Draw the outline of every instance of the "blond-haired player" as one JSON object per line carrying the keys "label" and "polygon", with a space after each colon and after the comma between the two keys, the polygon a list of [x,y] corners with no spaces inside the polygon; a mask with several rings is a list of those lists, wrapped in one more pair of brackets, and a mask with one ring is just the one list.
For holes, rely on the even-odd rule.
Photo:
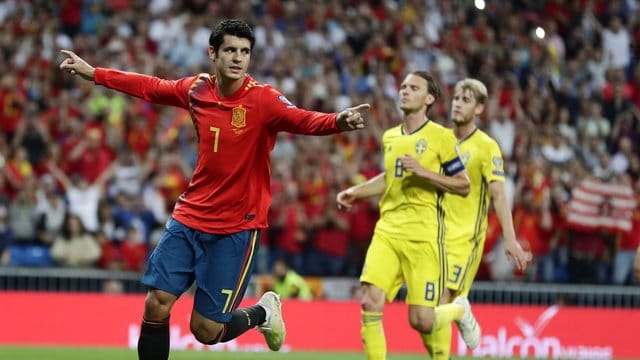
{"label": "blond-haired player", "polygon": [[399,94],[399,106],[404,115],[402,123],[386,131],[382,137],[385,171],[365,183],[348,188],[337,195],[338,206],[349,210],[354,200],[380,195],[380,218],[376,225],[373,237],[367,252],[365,262],[360,279],[361,284],[362,324],[361,330],[365,351],[369,359],[386,359],[386,343],[382,323],[382,314],[385,301],[393,301],[404,280],[407,287],[410,325],[423,336],[439,328],[450,327],[450,322],[461,320],[465,314],[465,307],[455,303],[438,306],[444,290],[447,270],[444,244],[445,238],[443,198],[445,192],[465,196],[469,191],[470,183],[456,148],[456,139],[452,131],[430,120],[427,116],[428,109],[440,96],[439,86],[427,72],[417,71],[407,75],[402,82]]}
{"label": "blond-haired player", "polygon": [[[482,257],[487,225],[487,215],[491,199],[502,228],[506,254],[515,264],[519,270],[524,271],[532,255],[524,251],[516,239],[512,221],[511,211],[506,196],[504,185],[505,177],[502,154],[496,141],[476,126],[475,120],[484,110],[488,95],[486,86],[479,80],[468,78],[455,83],[451,107],[451,116],[460,154],[471,182],[471,188],[468,196],[463,197],[446,194],[444,201],[447,227],[446,246],[448,268],[447,283],[440,303],[446,303],[455,298],[454,302],[462,304],[468,310],[463,320],[456,322],[468,347],[472,349],[478,346],[480,339],[480,328],[472,314],[467,297]],[[434,359],[449,359],[451,339],[451,326],[445,326],[426,337],[426,345]]]}

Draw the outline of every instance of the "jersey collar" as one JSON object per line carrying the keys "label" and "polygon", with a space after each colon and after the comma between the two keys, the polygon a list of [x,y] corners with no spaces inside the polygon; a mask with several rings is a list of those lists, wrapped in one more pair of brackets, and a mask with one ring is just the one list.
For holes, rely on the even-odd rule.
{"label": "jersey collar", "polygon": [[[415,133],[419,131],[425,127],[430,121],[430,119],[429,118],[425,118],[424,124],[420,125],[416,130],[406,135],[410,135]],[[405,124],[402,124],[400,128],[402,136],[403,135],[405,135],[404,127],[403,125]]]}
{"label": "jersey collar", "polygon": [[470,138],[478,131],[478,127],[476,126],[473,131],[463,138],[458,141],[459,144],[465,141]]}

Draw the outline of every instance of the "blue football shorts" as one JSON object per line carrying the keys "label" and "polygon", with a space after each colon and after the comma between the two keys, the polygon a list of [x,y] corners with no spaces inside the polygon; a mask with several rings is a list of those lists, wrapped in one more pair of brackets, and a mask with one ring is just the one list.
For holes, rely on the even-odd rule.
{"label": "blue football shorts", "polygon": [[260,229],[247,230],[231,234],[211,234],[192,229],[172,218],[167,221],[164,233],[149,259],[147,267],[141,281],[146,286],[168,292],[178,297],[190,288],[195,280],[196,286],[194,309],[206,318],[223,323],[229,322],[233,311],[237,308],[243,297],[253,269],[253,265],[259,242]]}

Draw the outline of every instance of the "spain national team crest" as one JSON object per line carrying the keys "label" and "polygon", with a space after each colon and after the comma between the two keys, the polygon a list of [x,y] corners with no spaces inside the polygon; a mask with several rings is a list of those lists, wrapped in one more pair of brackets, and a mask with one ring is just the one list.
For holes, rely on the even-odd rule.
{"label": "spain national team crest", "polygon": [[246,109],[241,106],[232,109],[232,115],[231,124],[235,129],[233,130],[238,130],[242,128],[246,127]]}
{"label": "spain national team crest", "polygon": [[427,141],[423,138],[422,138],[418,140],[415,145],[415,150],[417,155],[421,155],[426,151],[427,147]]}

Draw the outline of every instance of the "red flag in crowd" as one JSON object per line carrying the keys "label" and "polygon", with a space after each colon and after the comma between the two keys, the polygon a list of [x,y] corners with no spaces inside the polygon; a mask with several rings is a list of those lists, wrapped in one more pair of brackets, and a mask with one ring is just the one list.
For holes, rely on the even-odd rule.
{"label": "red flag in crowd", "polygon": [[630,231],[632,227],[632,218],[636,203],[633,190],[631,186],[626,184],[612,183],[607,183],[592,179],[588,179],[583,181],[572,190],[572,197],[569,203],[567,214],[567,223],[570,228],[586,231],[608,231],[615,232],[619,231],[626,232]]}

